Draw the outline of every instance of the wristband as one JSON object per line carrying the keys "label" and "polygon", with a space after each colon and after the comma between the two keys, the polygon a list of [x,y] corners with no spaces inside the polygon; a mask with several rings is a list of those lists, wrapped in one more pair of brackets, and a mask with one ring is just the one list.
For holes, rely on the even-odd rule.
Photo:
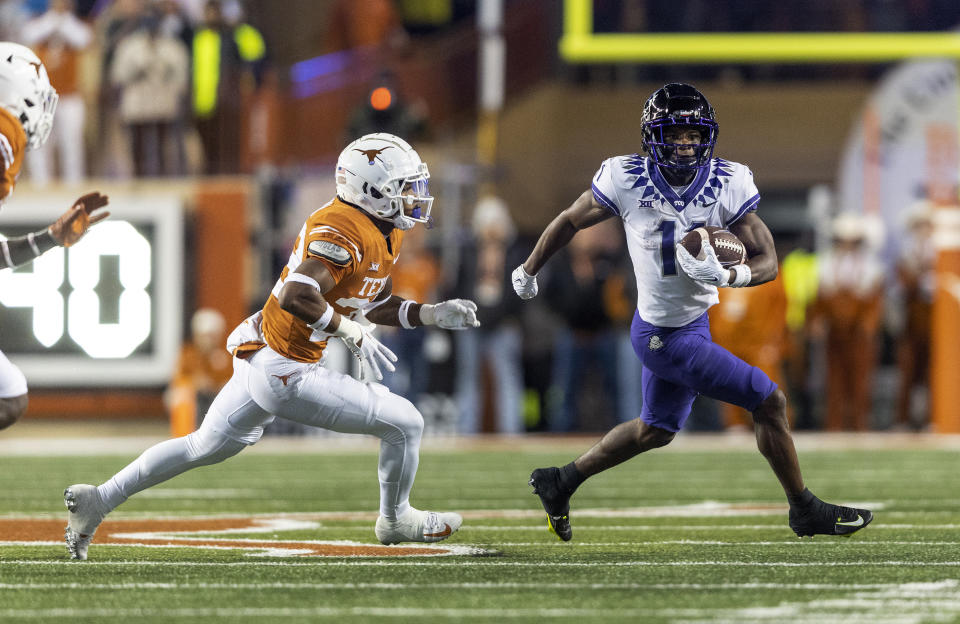
{"label": "wristband", "polygon": [[411,307],[417,303],[415,300],[406,300],[401,303],[398,312],[398,318],[401,325],[404,329],[413,329],[416,327],[409,322],[408,316]]}
{"label": "wristband", "polygon": [[318,331],[325,331],[329,325],[333,317],[334,311],[332,306],[328,303],[325,310],[317,320],[307,326]]}
{"label": "wristband", "polygon": [[748,286],[752,278],[752,272],[749,266],[745,264],[738,264],[731,267],[734,271],[735,277],[728,285],[731,287],[743,287]]}

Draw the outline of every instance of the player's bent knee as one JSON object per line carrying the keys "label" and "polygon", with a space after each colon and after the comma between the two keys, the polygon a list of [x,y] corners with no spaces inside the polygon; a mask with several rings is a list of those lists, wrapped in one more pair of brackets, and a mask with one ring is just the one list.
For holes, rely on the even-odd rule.
{"label": "player's bent knee", "polygon": [[208,427],[202,427],[187,436],[187,441],[191,462],[195,465],[208,465],[218,463],[242,451],[248,445],[232,439],[215,429]]}
{"label": "player's bent knee", "polygon": [[14,397],[0,398],[0,430],[4,429],[12,425],[25,413],[28,403],[28,396],[26,394]]}
{"label": "player's bent knee", "polygon": [[[418,409],[408,400],[393,394],[382,403],[379,419],[389,425],[392,431],[400,431],[405,439],[419,439],[422,435],[424,428],[424,420]],[[386,441],[386,437],[380,436]]]}
{"label": "player's bent knee", "polygon": [[670,443],[676,437],[676,432],[674,432],[650,425],[641,422],[641,430],[638,439],[638,445],[644,450],[663,447]]}
{"label": "player's bent knee", "polygon": [[753,419],[758,424],[775,421],[786,423],[786,409],[787,403],[786,396],[778,387],[753,411]]}

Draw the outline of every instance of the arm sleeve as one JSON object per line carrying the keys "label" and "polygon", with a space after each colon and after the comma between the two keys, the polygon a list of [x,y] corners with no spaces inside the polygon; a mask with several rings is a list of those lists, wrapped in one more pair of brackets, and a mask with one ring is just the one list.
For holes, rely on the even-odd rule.
{"label": "arm sleeve", "polygon": [[740,165],[731,180],[731,201],[724,204],[724,221],[728,227],[737,221],[747,213],[756,211],[761,196],[754,182],[752,171],[748,167]]}
{"label": "arm sleeve", "polygon": [[614,178],[614,170],[615,164],[612,159],[607,159],[602,164],[594,176],[591,184],[593,196],[598,203],[617,216],[621,216],[621,210],[619,202],[619,198]]}
{"label": "arm sleeve", "polygon": [[360,245],[353,233],[330,223],[313,227],[307,234],[304,246],[304,253],[306,258],[314,258],[324,263],[327,267],[336,283],[341,282],[346,277],[354,272],[362,260],[362,253]]}

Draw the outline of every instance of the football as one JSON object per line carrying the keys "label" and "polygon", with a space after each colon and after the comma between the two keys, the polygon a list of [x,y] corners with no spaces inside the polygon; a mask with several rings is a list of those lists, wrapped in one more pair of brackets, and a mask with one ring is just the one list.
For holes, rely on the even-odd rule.
{"label": "football", "polygon": [[699,260],[704,258],[702,251],[702,242],[708,237],[717,255],[718,259],[723,267],[729,267],[743,263],[746,259],[746,250],[744,245],[737,236],[725,229],[714,226],[704,226],[692,230],[681,239],[680,244],[693,256]]}

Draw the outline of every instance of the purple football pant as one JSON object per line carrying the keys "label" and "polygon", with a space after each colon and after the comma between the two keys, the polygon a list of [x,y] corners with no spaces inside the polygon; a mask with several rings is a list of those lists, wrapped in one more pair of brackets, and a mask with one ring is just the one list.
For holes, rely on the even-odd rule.
{"label": "purple football pant", "polygon": [[711,340],[707,313],[684,326],[675,328],[659,327],[644,322],[636,311],[631,326],[631,339],[633,347],[643,366],[642,377],[643,404],[641,417],[647,424],[673,432],[679,431],[688,417],[694,400],[699,393],[753,411],[778,387],[762,370],[748,364]]}

